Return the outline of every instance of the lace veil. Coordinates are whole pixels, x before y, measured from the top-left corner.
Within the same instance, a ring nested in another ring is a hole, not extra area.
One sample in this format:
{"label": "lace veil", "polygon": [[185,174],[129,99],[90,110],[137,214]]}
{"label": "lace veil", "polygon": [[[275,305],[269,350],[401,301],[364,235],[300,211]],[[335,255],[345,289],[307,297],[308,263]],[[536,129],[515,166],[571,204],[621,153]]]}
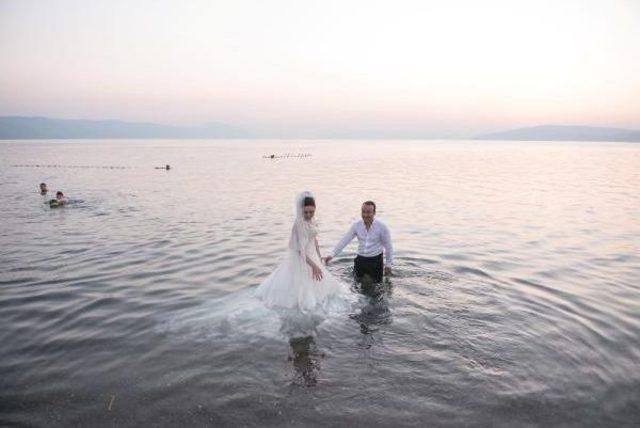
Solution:
{"label": "lace veil", "polygon": [[307,197],[313,197],[311,192],[306,191],[301,193],[296,197],[295,210],[295,220],[293,225],[289,244],[289,248],[292,254],[302,262],[304,267],[306,261],[306,248],[309,242],[309,235],[308,226],[304,220],[303,208],[304,199]]}

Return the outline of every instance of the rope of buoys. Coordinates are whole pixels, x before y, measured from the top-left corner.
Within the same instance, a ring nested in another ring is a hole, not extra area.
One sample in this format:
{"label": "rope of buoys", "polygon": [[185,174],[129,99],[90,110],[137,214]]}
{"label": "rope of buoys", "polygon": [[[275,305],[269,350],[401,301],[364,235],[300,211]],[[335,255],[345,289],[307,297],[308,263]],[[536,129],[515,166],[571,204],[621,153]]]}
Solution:
{"label": "rope of buoys", "polygon": [[116,166],[111,166],[89,165],[69,165],[47,164],[21,164],[19,165],[11,165],[11,167],[24,168],[63,168],[86,169],[132,169],[136,167]]}
{"label": "rope of buoys", "polygon": [[274,154],[268,155],[263,155],[263,158],[268,159],[292,158],[304,158],[311,157],[312,155],[308,153],[302,153],[294,154],[286,153],[288,154],[278,155]]}
{"label": "rope of buoys", "polygon": [[[15,164],[10,167],[23,168],[61,168],[84,169],[134,169],[139,167],[124,166],[94,165],[69,165],[47,164]],[[170,165],[166,165],[161,167],[154,167],[154,169],[170,170],[171,169]]]}

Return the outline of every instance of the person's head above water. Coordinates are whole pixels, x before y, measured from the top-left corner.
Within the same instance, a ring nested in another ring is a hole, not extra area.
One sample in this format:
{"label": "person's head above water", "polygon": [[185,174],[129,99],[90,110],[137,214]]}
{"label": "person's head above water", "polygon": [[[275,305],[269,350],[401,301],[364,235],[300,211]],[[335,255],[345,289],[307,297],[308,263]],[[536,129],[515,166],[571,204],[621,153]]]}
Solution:
{"label": "person's head above water", "polygon": [[43,194],[47,193],[48,190],[47,187],[46,183],[42,182],[44,183],[40,183],[39,188],[40,188],[40,192]]}
{"label": "person's head above water", "polygon": [[303,217],[305,221],[310,221],[313,217],[315,213],[316,207],[315,200],[312,196],[308,196],[303,199]]}
{"label": "person's head above water", "polygon": [[56,194],[56,199],[60,200],[64,198],[64,195],[62,191],[57,191]]}
{"label": "person's head above water", "polygon": [[376,204],[372,201],[366,201],[362,204],[361,211],[361,215],[363,220],[366,225],[370,225],[373,221],[376,213]]}

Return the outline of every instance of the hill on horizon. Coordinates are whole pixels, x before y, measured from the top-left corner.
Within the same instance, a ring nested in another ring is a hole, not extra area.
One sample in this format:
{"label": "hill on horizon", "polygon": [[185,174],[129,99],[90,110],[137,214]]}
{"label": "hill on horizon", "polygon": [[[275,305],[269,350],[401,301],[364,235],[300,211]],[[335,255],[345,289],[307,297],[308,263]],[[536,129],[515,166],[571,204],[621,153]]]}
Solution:
{"label": "hill on horizon", "polygon": [[[132,139],[155,138],[159,139],[222,138],[304,138],[393,139],[454,139],[449,137],[422,135],[397,135],[392,132],[356,132],[338,129],[328,135],[282,135],[261,135],[252,131],[224,124],[214,123],[192,126],[176,126],[151,123],[114,120],[59,119],[46,117],[0,116],[0,140],[43,139],[99,139],[103,138],[124,139]],[[479,135],[471,138],[477,140],[547,141],[636,142],[640,142],[640,130],[586,126],[541,125]]]}
{"label": "hill on horizon", "polygon": [[528,141],[582,141],[605,142],[640,142],[640,131],[627,129],[585,126],[545,125],[528,127],[499,132],[484,134],[475,137],[476,140],[505,140]]}
{"label": "hill on horizon", "polygon": [[0,119],[0,139],[51,139],[130,138],[134,139],[139,138],[240,138],[252,136],[247,131],[224,124],[212,123],[196,126],[176,126],[137,122],[130,122],[115,120],[97,120],[59,119],[42,117],[3,116]]}

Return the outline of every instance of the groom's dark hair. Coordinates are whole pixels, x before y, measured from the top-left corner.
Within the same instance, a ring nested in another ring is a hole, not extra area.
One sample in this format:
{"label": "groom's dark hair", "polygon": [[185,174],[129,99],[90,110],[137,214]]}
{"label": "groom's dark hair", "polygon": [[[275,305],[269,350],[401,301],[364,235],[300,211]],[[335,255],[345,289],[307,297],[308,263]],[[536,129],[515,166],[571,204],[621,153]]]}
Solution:
{"label": "groom's dark hair", "polygon": [[304,198],[303,203],[303,207],[310,206],[316,207],[315,206],[315,201],[313,197],[310,197],[308,196]]}
{"label": "groom's dark hair", "polygon": [[373,207],[374,215],[376,212],[376,206],[375,202],[368,200],[370,201],[366,201],[362,204],[365,205],[369,205]]}

